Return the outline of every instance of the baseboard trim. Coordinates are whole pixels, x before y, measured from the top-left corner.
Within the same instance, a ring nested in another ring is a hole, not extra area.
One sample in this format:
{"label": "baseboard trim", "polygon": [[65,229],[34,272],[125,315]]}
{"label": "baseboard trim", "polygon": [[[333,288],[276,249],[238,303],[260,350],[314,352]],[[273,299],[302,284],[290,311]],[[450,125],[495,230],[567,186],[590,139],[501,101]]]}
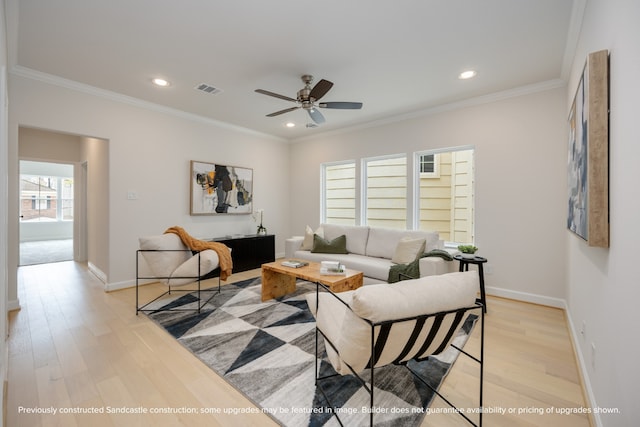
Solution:
{"label": "baseboard trim", "polygon": [[2,427],[7,425],[7,408],[8,382],[8,346],[8,341],[3,355],[4,361],[3,359],[2,380],[2,394],[1,398],[2,404]]}
{"label": "baseboard trim", "polygon": [[19,299],[14,299],[16,300],[11,300],[7,301],[7,309],[8,313],[10,311],[20,310],[21,308],[20,304]]}
{"label": "baseboard trim", "polygon": [[[572,320],[568,306],[565,301],[564,308],[565,312],[574,352],[578,366],[579,374],[582,381],[584,397],[589,408],[593,408],[597,407],[595,396],[591,384],[585,360],[582,353],[579,349],[581,348],[578,339],[580,335]],[[595,427],[603,427],[603,423],[600,414],[591,413],[589,416],[592,422]]]}
{"label": "baseboard trim", "polygon": [[3,388],[2,403],[3,401],[2,410],[2,425],[5,426],[7,425],[7,402],[8,384],[8,380],[4,378],[3,384]]}
{"label": "baseboard trim", "polygon": [[106,284],[107,282],[107,275],[101,270],[91,262],[88,262],[87,264],[89,271],[95,275],[99,280]]}
{"label": "baseboard trim", "polygon": [[505,298],[521,301],[542,305],[558,308],[566,309],[566,303],[564,299],[551,297],[535,294],[494,287],[486,287],[486,293],[489,295]]}
{"label": "baseboard trim", "polygon": [[105,283],[104,288],[105,292],[109,292],[130,288],[135,287],[135,281],[132,281],[128,280],[130,281],[125,281],[113,283]]}

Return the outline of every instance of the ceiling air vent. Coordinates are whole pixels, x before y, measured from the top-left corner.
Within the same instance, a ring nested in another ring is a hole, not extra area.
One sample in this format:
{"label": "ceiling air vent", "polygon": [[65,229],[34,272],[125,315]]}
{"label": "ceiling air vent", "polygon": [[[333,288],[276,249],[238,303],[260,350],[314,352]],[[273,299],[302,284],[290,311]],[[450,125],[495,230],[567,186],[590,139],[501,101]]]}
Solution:
{"label": "ceiling air vent", "polygon": [[222,92],[224,92],[220,89],[207,84],[202,83],[195,87],[195,89],[209,94],[216,95]]}

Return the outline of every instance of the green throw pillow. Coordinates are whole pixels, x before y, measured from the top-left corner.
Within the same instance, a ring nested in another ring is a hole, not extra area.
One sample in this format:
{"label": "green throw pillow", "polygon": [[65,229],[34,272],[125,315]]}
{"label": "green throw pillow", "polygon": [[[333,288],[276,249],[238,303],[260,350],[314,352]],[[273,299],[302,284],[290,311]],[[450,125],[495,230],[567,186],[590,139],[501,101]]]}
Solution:
{"label": "green throw pillow", "polygon": [[327,240],[321,237],[316,234],[314,234],[313,246],[311,250],[312,253],[319,253],[342,254],[347,254],[348,252],[346,249],[346,235],[342,235],[330,241]]}

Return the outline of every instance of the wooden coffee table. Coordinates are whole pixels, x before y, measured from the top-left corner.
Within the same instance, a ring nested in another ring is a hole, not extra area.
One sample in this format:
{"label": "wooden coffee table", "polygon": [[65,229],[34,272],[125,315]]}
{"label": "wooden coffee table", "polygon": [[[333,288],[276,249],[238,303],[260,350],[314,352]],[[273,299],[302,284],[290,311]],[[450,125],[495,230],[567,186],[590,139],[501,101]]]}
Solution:
{"label": "wooden coffee table", "polygon": [[363,285],[363,273],[355,270],[346,269],[346,275],[326,275],[320,274],[320,263],[310,261],[308,266],[297,268],[288,267],[281,265],[282,260],[270,263],[262,264],[262,301],[280,297],[295,292],[296,288],[296,279],[301,279],[321,283],[328,287],[334,292],[340,292],[357,289]]}

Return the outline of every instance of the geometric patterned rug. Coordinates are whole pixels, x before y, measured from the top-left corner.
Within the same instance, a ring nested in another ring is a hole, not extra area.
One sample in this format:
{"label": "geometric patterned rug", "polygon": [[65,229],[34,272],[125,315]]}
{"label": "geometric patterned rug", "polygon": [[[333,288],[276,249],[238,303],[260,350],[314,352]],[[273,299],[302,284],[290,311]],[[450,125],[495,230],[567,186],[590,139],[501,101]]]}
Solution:
{"label": "geometric patterned rug", "polygon": [[[339,425],[314,383],[315,357],[315,320],[308,309],[304,294],[315,291],[315,285],[308,282],[298,281],[296,293],[261,303],[261,286],[259,277],[221,286],[222,290],[199,313],[161,311],[146,314],[213,370],[284,427]],[[375,406],[383,409],[384,413],[375,412],[374,421],[376,426],[416,426],[421,423],[434,394],[410,374],[405,367],[389,366],[376,370]],[[344,425],[368,425],[369,415],[361,410],[369,405],[369,395],[352,375],[338,376],[333,384],[322,383],[325,391],[330,390],[330,395]],[[458,351],[452,348],[437,356],[411,366],[434,387],[438,388],[457,356]],[[193,307],[196,299],[190,294],[173,295],[157,302],[150,308]],[[460,348],[464,345],[475,321],[468,318],[459,332],[455,342]],[[330,364],[324,360],[319,364],[323,375],[334,372]]]}

